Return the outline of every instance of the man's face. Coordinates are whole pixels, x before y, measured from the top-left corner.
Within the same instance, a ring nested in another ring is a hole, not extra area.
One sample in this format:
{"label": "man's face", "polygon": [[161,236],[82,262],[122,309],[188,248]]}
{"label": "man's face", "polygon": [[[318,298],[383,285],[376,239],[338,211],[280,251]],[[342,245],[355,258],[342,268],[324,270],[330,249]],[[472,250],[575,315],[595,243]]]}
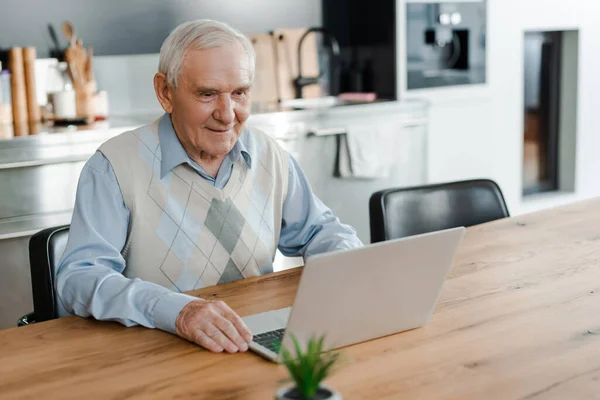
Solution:
{"label": "man's face", "polygon": [[250,94],[251,76],[249,59],[241,44],[236,42],[219,47],[200,50],[189,49],[185,56],[182,71],[179,77],[177,89],[169,88],[172,120],[180,140],[188,153],[193,152],[192,156],[220,157],[226,155],[232,148],[241,135],[244,124],[250,114]]}

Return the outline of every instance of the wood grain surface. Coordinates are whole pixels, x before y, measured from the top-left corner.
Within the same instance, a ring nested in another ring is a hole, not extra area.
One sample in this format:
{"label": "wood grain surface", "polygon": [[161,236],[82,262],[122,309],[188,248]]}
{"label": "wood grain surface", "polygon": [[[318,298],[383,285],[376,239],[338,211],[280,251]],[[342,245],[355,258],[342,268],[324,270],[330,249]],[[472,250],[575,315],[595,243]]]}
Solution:
{"label": "wood grain surface", "polygon": [[[11,75],[11,97],[12,105],[13,121],[22,125],[26,125],[28,121],[27,104],[27,94],[25,80],[25,75],[23,57],[23,49],[19,47],[14,47],[9,50],[9,62],[8,64]],[[14,136],[26,135],[28,132],[18,129]]]}
{"label": "wood grain surface", "polygon": [[[344,348],[342,365],[326,382],[349,399],[600,399],[600,199],[595,199],[547,211],[493,222],[468,229],[431,321],[426,327]],[[126,328],[116,323],[70,317],[25,327],[0,331],[0,398],[151,398],[270,399],[286,374],[285,370],[251,353],[229,355],[209,353],[172,335],[140,327]],[[199,297],[223,299],[242,315],[288,306],[292,304],[301,272],[301,268],[196,291]]]}
{"label": "wood grain surface", "polygon": [[251,92],[253,102],[264,103],[277,104],[280,98],[279,87],[279,72],[277,68],[277,49],[275,40],[272,34],[264,33],[266,34],[257,34],[249,36],[255,52],[255,67],[254,80]]}

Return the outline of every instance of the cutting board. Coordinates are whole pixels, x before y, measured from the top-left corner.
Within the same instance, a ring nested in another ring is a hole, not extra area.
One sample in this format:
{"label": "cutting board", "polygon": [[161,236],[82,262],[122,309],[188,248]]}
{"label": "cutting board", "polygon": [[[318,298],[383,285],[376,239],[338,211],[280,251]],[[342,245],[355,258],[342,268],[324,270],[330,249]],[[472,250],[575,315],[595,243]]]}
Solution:
{"label": "cutting board", "polygon": [[248,36],[253,46],[256,56],[256,60],[254,81],[251,93],[253,102],[262,102],[276,104],[279,98],[279,92],[278,83],[279,85],[277,66],[277,56],[275,42],[272,34],[257,34]]}

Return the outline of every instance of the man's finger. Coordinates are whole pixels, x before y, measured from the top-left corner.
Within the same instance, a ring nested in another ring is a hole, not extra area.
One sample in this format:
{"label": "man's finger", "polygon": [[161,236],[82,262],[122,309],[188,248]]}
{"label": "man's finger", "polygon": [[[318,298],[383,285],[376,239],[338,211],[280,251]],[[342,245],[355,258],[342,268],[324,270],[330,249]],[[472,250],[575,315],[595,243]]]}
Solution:
{"label": "man's finger", "polygon": [[233,323],[224,317],[220,317],[215,320],[214,324],[237,346],[239,350],[243,351],[247,351],[248,345],[245,339],[241,335]]}
{"label": "man's finger", "polygon": [[208,328],[204,330],[204,333],[209,336],[212,340],[225,349],[228,353],[234,353],[239,351],[239,349],[218,327],[213,324],[211,324]]}
{"label": "man's finger", "polygon": [[227,308],[223,310],[223,317],[230,321],[234,325],[238,332],[244,339],[249,344],[252,340],[253,334],[244,322],[240,316],[227,306]]}
{"label": "man's finger", "polygon": [[224,348],[218,344],[211,338],[207,334],[202,331],[198,330],[193,338],[194,342],[208,350],[217,353],[223,352]]}

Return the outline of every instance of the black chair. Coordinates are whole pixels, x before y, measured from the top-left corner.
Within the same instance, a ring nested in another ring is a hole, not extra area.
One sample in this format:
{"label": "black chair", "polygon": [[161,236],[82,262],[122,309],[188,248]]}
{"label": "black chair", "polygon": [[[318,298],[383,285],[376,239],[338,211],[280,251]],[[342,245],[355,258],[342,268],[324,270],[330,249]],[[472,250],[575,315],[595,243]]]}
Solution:
{"label": "black chair", "polygon": [[370,213],[371,241],[372,243],[425,233],[462,226],[466,227],[510,216],[499,186],[493,180],[479,179],[415,187],[383,190],[375,193],[371,196],[369,205]]}
{"label": "black chair", "polygon": [[32,323],[50,320],[58,317],[57,306],[57,301],[54,288],[55,274],[55,269],[59,262],[65,249],[67,242],[69,230],[69,225],[50,228],[41,231],[32,236],[29,242],[30,268],[32,288],[34,311],[20,318],[18,322],[18,326],[28,325]]}

